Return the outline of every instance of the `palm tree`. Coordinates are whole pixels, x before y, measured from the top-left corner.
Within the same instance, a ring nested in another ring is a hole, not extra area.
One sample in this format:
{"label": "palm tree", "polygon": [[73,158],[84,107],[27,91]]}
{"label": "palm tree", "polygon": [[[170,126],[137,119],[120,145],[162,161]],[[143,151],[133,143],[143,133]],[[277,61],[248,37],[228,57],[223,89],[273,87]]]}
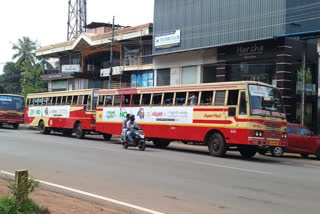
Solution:
{"label": "palm tree", "polygon": [[14,60],[18,59],[16,63],[18,67],[22,68],[22,70],[26,70],[24,68],[27,64],[30,65],[34,65],[36,60],[35,51],[37,48],[37,43],[33,41],[28,37],[22,37],[22,39],[18,39],[18,41],[16,44],[12,44],[12,49],[16,51],[12,58]]}

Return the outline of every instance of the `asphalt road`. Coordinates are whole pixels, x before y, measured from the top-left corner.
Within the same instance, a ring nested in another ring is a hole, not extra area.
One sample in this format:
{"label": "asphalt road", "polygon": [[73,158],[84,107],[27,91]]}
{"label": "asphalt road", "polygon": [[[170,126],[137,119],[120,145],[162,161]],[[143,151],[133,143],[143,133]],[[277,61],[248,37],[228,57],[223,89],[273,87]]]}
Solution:
{"label": "asphalt road", "polygon": [[230,153],[224,158],[216,158],[208,155],[206,148],[196,146],[170,145],[168,149],[162,150],[151,147],[147,147],[146,151],[142,152],[135,149],[124,150],[115,138],[107,143],[100,136],[90,137],[84,140],[79,140],[73,137],[64,137],[60,134],[40,135],[37,131],[25,130],[0,129],[0,170],[11,172],[23,168],[29,169],[30,174],[35,178],[118,200],[164,213],[176,214],[199,213],[255,213],[264,214],[271,213],[292,214],[297,213],[320,214],[320,161],[313,159],[304,159],[292,156],[288,158],[275,158],[257,155],[253,160],[243,160],[237,152]]}

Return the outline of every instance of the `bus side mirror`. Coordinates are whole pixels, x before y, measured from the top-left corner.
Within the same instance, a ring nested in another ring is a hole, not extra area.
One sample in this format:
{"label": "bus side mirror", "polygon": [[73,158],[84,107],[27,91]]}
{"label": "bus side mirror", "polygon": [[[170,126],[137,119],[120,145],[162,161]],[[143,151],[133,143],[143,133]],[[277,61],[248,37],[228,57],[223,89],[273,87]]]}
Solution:
{"label": "bus side mirror", "polygon": [[85,106],[87,105],[83,106],[83,110],[84,112],[87,111],[87,106]]}

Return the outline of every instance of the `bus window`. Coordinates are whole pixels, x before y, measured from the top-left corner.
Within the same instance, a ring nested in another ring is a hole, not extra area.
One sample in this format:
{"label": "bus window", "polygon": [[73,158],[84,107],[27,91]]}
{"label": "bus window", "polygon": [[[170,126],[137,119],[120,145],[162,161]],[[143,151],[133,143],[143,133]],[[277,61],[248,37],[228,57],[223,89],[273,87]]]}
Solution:
{"label": "bus window", "polygon": [[151,98],[151,94],[143,94],[142,97],[142,105],[150,105]]}
{"label": "bus window", "polygon": [[139,94],[134,94],[132,98],[132,106],[139,106],[140,104],[140,99],[141,95]]}
{"label": "bus window", "polygon": [[77,105],[78,99],[78,95],[75,95],[73,98],[73,105]]}
{"label": "bus window", "polygon": [[56,105],[61,105],[61,103],[62,97],[57,97],[57,100]]}
{"label": "bus window", "polygon": [[99,96],[98,99],[98,106],[103,106],[104,101],[105,97],[106,96]]}
{"label": "bus window", "polygon": [[87,105],[88,103],[88,95],[86,95],[84,96],[83,105]]}
{"label": "bus window", "polygon": [[67,105],[71,105],[72,103],[72,96],[68,96],[67,99],[66,105],[67,103]]}
{"label": "bus window", "polygon": [[114,106],[120,106],[121,100],[121,96],[120,95],[116,95],[114,98]]}
{"label": "bus window", "polygon": [[225,99],[226,91],[224,90],[222,91],[216,91],[215,99],[214,104],[215,105],[221,106],[225,104]]}
{"label": "bus window", "polygon": [[35,98],[34,101],[34,105],[38,105],[38,98]]}
{"label": "bus window", "polygon": [[123,99],[122,102],[122,106],[129,106],[130,104],[131,95],[123,95],[122,98]]}
{"label": "bus window", "polygon": [[163,100],[164,104],[165,105],[172,105],[173,104],[174,94],[175,93],[165,93],[164,96],[164,102]]}
{"label": "bus window", "polygon": [[161,105],[162,95],[161,93],[155,93],[157,94],[153,94],[152,103],[154,105]]}
{"label": "bus window", "polygon": [[198,98],[199,92],[189,92],[188,103],[190,105],[197,105],[198,103]]}
{"label": "bus window", "polygon": [[30,99],[30,106],[33,106],[34,104],[34,99],[32,99],[34,98]]}
{"label": "bus window", "polygon": [[83,105],[83,98],[84,96],[83,95],[79,95],[78,104],[79,105]]}
{"label": "bus window", "polygon": [[50,104],[55,105],[56,103],[57,98],[55,97],[52,98],[52,103]]}
{"label": "bus window", "polygon": [[237,105],[238,103],[239,90],[230,90],[228,94],[228,100],[227,105]]}
{"label": "bus window", "polygon": [[186,97],[187,93],[185,92],[178,92],[180,93],[176,93],[176,103],[175,101],[176,105],[184,105],[186,101]]}
{"label": "bus window", "polygon": [[245,92],[241,92],[240,101],[239,115],[245,115],[247,114],[247,110],[246,99]]}
{"label": "bus window", "polygon": [[107,95],[105,99],[105,106],[112,106],[112,102],[113,96],[109,95]]}
{"label": "bus window", "polygon": [[67,100],[66,96],[64,96],[63,95],[62,100],[61,104],[63,105],[66,104],[66,98]]}
{"label": "bus window", "polygon": [[213,91],[202,91],[200,100],[200,104],[203,105],[212,105],[213,93]]}
{"label": "bus window", "polygon": [[47,105],[47,98],[43,98],[43,105]]}

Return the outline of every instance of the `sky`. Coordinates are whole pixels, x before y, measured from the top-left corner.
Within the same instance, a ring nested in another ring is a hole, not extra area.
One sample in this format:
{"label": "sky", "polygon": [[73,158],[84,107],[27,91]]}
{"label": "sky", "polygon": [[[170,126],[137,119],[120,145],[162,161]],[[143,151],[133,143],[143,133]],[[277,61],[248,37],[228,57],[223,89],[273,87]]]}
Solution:
{"label": "sky", "polygon": [[[67,41],[68,0],[10,0],[8,1],[2,1],[0,9],[0,25],[1,29],[0,34],[0,74],[2,73],[3,67],[6,62],[11,61],[14,53],[12,49],[12,43],[16,43],[18,39],[27,36],[34,40],[38,41],[41,46]],[[112,17],[115,16],[115,23],[126,26],[134,26],[153,22],[153,10],[154,0],[87,0],[87,22],[88,24],[93,21],[98,22],[108,22],[112,23]]]}

